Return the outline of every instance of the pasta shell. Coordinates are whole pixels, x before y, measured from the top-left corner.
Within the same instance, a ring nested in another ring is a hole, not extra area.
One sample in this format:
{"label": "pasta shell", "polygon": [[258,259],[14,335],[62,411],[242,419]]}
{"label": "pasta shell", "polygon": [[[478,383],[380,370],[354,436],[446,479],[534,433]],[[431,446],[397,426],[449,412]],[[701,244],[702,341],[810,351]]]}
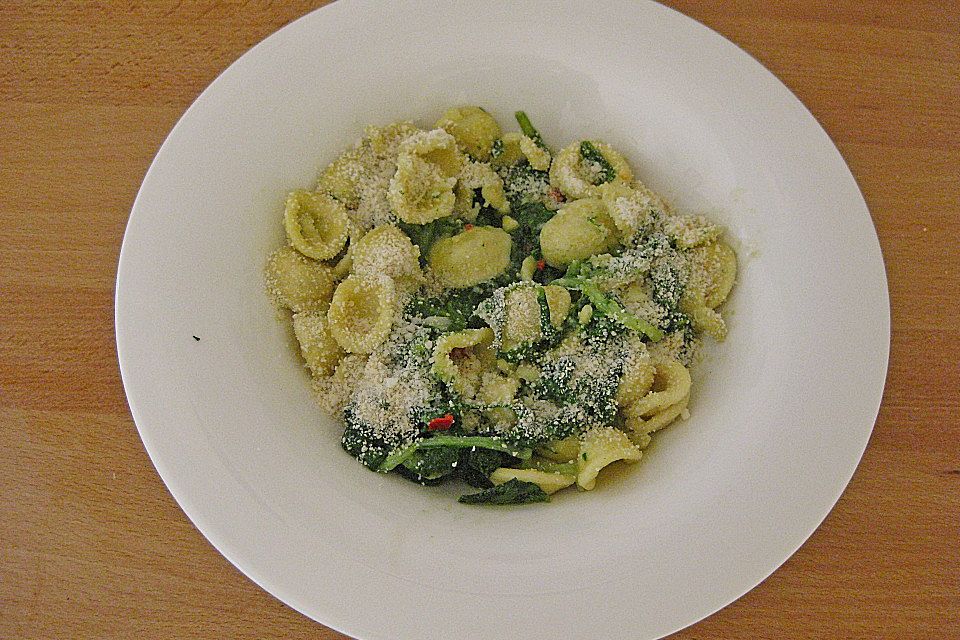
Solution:
{"label": "pasta shell", "polygon": [[328,194],[299,190],[291,193],[287,198],[284,216],[285,229],[291,245],[306,256],[318,260],[324,260],[332,258],[340,252],[347,241],[349,226],[347,211],[343,205]]}

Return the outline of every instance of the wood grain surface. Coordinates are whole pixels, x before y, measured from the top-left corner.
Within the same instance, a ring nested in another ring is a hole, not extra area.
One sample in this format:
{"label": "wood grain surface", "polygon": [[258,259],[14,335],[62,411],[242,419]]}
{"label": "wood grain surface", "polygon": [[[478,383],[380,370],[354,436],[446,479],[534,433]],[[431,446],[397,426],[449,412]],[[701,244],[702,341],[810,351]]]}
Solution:
{"label": "wood grain surface", "polygon": [[[295,1],[101,2],[12,0],[0,3],[0,638],[342,638],[283,605],[243,576],[209,545],[172,500],[146,455],[127,408],[116,361],[113,325],[113,288],[120,242],[133,200],[148,164],[169,130],[198,93],[233,60],[271,32],[324,2]],[[960,638],[960,170],[960,2],[672,0],[670,5],[715,29],[748,51],[781,78],[818,118],[845,156],[865,196],[879,234],[889,274],[893,328],[889,377],[876,429],[859,469],[832,514],[793,558],[753,591],[715,615],[675,636],[682,639],[759,638]]]}

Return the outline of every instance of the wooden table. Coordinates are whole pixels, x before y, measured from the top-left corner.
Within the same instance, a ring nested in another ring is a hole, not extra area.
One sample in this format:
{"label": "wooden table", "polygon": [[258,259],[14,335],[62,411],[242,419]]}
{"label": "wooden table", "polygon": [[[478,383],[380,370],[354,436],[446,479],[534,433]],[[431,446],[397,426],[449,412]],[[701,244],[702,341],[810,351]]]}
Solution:
{"label": "wooden table", "polygon": [[[201,90],[236,57],[282,25],[324,2],[172,2],[49,2],[13,0],[0,4],[0,638],[340,638],[271,597],[238,572],[205,541],[172,500],[146,456],[128,411],[116,364],[113,325],[113,291],[118,252],[131,204],[148,164],[171,127]],[[960,134],[960,2],[831,0],[774,2],[673,0],[669,3],[735,41],[785,81],[826,128],[847,160],[870,206],[886,259],[892,305],[892,353],[885,397],[872,441],[852,482],[831,515],[795,556],[751,593],[676,638],[960,638]]]}

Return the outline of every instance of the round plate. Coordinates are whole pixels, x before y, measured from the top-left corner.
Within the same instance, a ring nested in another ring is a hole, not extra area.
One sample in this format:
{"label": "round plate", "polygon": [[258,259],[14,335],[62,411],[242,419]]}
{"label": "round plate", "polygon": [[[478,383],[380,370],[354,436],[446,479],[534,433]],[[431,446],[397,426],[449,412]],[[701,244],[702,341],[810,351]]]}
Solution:
{"label": "round plate", "polygon": [[[788,558],[821,522],[846,486],[868,441],[881,397],[888,353],[889,307],[882,259],[868,210],[841,156],[807,110],[776,78],[731,43],[681,14],[648,2],[502,2],[386,3],[346,0],[308,15],[277,32],[234,63],[198,98],[167,138],[143,182],[124,239],[117,282],[116,325],[120,366],[132,413],[155,467],[187,515],[224,556],[271,594],[323,624],[365,640],[405,638],[578,637],[657,638],[704,618],[756,585]],[[516,508],[480,508],[457,504],[455,487],[426,489],[363,468],[339,448],[340,425],[317,409],[288,332],[263,293],[262,268],[269,251],[283,242],[281,211],[286,191],[313,185],[319,168],[359,137],[363,126],[410,118],[429,126],[448,105],[481,104],[510,129],[513,110],[524,109],[555,148],[581,137],[601,138],[626,154],[640,178],[683,210],[715,216],[738,238],[742,275],[729,306],[730,335],[724,344],[710,346],[696,377],[690,419],[663,431],[641,466],[607,473],[593,493],[557,495],[551,504]]]}

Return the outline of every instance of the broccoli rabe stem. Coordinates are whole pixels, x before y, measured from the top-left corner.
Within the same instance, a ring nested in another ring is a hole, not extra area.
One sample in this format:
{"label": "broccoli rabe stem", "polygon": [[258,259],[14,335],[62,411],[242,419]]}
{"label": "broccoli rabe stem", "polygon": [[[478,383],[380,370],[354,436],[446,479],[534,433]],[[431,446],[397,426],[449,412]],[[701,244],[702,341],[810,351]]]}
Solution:
{"label": "broccoli rabe stem", "polygon": [[522,111],[515,112],[515,117],[521,129],[522,133],[533,140],[539,147],[546,149],[546,146],[539,132],[533,125],[526,113]]}
{"label": "broccoli rabe stem", "polygon": [[627,328],[642,333],[655,342],[663,338],[663,332],[652,324],[630,313],[621,307],[619,303],[604,294],[596,284],[582,277],[569,275],[553,281],[552,284],[571,289],[577,289],[587,296],[595,310],[610,317]]}
{"label": "broccoli rabe stem", "polygon": [[520,450],[507,444],[498,438],[483,436],[470,436],[437,435],[417,442],[419,448],[426,448],[450,446],[460,448],[468,448],[473,447],[482,448],[505,452],[520,458],[528,458],[530,454],[525,450]]}
{"label": "broccoli rabe stem", "polygon": [[616,171],[607,159],[602,154],[598,148],[589,141],[581,141],[580,148],[580,154],[582,159],[586,162],[596,164],[599,168],[598,180],[600,184],[612,181],[616,176]]}

